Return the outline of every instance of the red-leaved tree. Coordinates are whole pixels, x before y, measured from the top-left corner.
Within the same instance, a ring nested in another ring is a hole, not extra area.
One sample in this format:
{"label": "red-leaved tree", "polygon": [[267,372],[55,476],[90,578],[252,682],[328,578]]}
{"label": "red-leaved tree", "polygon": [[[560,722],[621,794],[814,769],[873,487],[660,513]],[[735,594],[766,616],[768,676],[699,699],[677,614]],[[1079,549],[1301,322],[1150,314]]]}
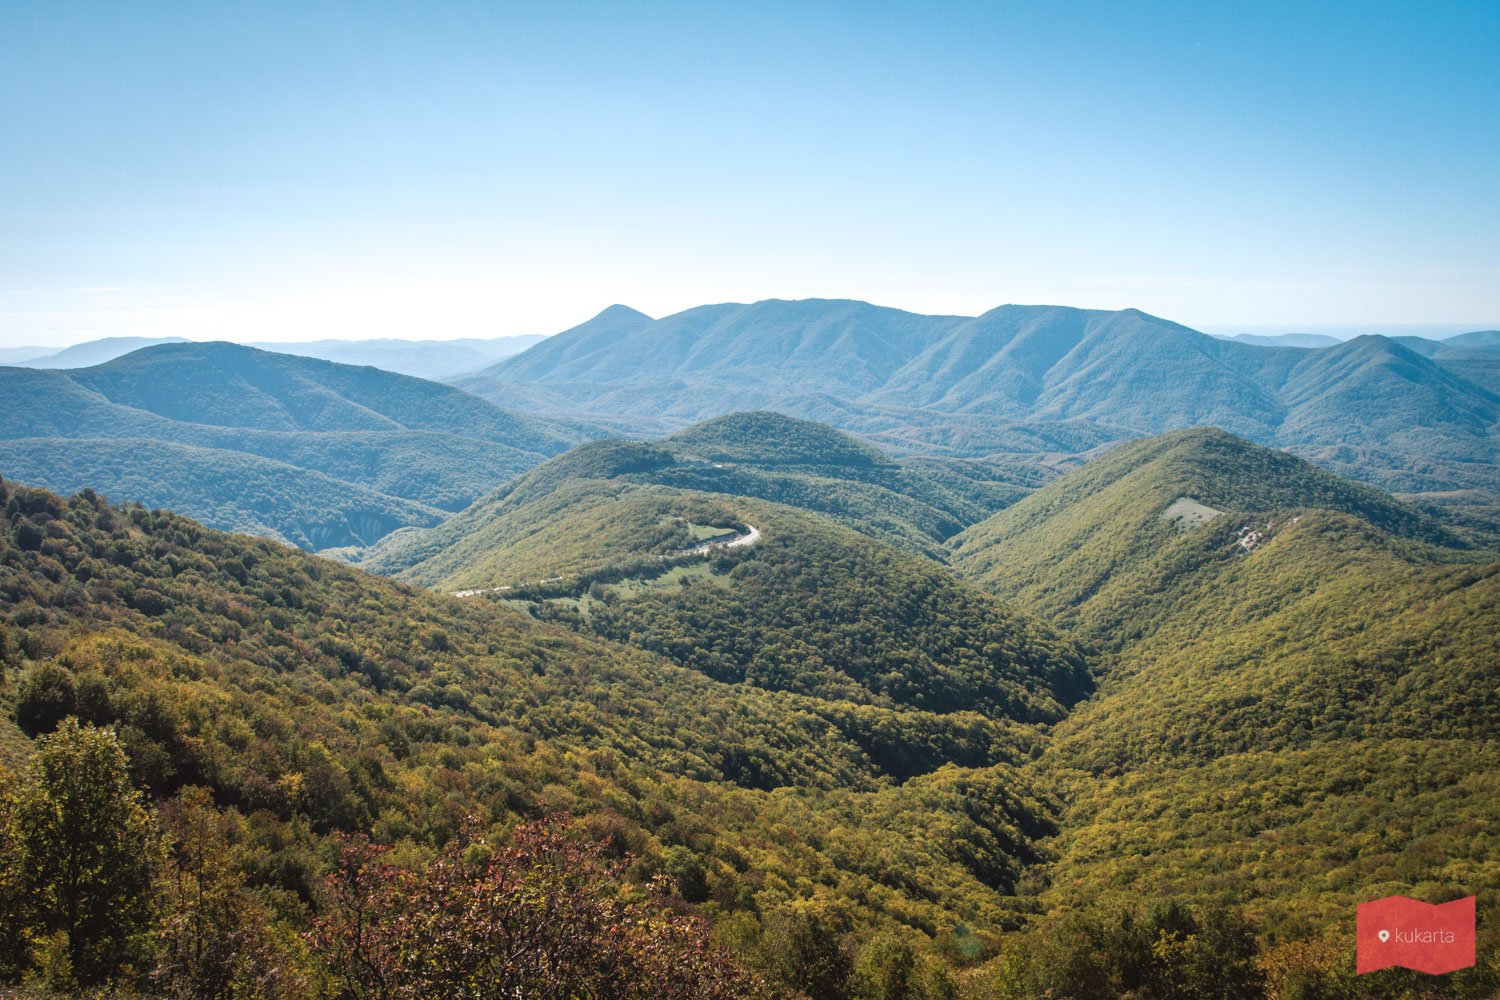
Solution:
{"label": "red-leaved tree", "polygon": [[603,845],[584,843],[568,835],[564,818],[554,817],[519,827],[512,846],[490,850],[482,841],[454,842],[429,864],[414,871],[388,862],[384,848],[351,840],[325,884],[320,913],[309,933],[309,941],[346,998],[525,998],[529,1000],[735,1000],[773,995],[761,980],[737,966],[711,942],[701,921],[670,914],[646,903],[625,901],[618,893],[623,863],[604,858]]}

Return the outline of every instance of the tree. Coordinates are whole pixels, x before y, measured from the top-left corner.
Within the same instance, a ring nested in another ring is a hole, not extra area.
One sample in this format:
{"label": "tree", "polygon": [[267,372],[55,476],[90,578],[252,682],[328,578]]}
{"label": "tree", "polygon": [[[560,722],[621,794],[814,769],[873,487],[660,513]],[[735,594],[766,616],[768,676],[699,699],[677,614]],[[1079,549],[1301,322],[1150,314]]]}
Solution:
{"label": "tree", "polygon": [[768,964],[779,978],[819,1000],[842,1000],[848,996],[853,969],[852,954],[847,942],[849,923],[846,916],[833,907],[819,901],[798,900],[768,914],[762,946]]}
{"label": "tree", "polygon": [[265,909],[248,889],[234,853],[234,844],[245,836],[239,814],[217,812],[206,789],[191,787],[161,808],[161,822],[168,849],[159,890],[164,915],[158,935],[158,959],[152,978],[168,996],[188,1000],[220,1000],[298,996],[308,992],[289,959],[278,947]]}
{"label": "tree", "polygon": [[66,717],[76,713],[76,695],[75,678],[68,669],[50,662],[40,664],[27,671],[21,682],[16,710],[16,723],[26,734],[33,737],[52,731]]}
{"label": "tree", "polygon": [[917,1000],[921,994],[918,981],[916,955],[907,941],[887,934],[867,942],[859,950],[856,965],[857,996],[862,1000]]}
{"label": "tree", "polygon": [[5,915],[0,922],[0,982],[14,981],[25,968],[29,950],[28,931],[32,922],[30,901],[25,876],[27,867],[24,846],[20,836],[16,813],[15,778],[0,766],[0,913]]}
{"label": "tree", "polygon": [[1064,912],[1040,921],[1008,946],[994,970],[995,995],[1062,1000],[1127,996],[1141,1000],[1260,1000],[1264,995],[1265,976],[1255,963],[1257,951],[1253,928],[1236,910],[1210,905],[1195,911],[1168,901],[1143,914],[1132,908]]}
{"label": "tree", "polygon": [[321,909],[308,938],[346,998],[497,998],[523,996],[531,1000],[569,1000],[576,997],[608,997],[623,1000],[734,1000],[767,996],[762,984],[712,945],[702,924],[620,898],[617,884],[626,862],[604,860],[605,844],[583,843],[567,834],[563,820],[554,818],[519,827],[512,847],[494,849],[481,839],[459,837],[419,871],[389,863],[382,848],[351,839],[335,871],[325,882]]}
{"label": "tree", "polygon": [[158,854],[152,819],[140,793],[130,785],[125,754],[112,730],[80,725],[70,717],[55,732],[40,739],[16,801],[15,821],[20,849],[24,854],[37,931],[64,934],[73,976],[83,985],[103,982],[144,957],[144,942],[153,914],[153,880]]}

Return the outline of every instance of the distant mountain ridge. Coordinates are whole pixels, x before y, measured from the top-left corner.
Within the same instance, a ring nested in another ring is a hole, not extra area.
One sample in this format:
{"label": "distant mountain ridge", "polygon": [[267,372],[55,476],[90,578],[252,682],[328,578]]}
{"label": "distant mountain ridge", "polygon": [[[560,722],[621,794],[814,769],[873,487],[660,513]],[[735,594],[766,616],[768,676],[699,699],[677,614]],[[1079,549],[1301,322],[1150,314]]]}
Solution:
{"label": "distant mountain ridge", "polygon": [[[467,338],[451,340],[365,339],[328,339],[304,342],[248,342],[247,346],[268,351],[358,365],[368,365],[403,374],[426,378],[442,378],[471,371],[524,350],[546,338],[542,334],[491,338]],[[171,343],[198,343],[181,338],[114,337],[85,342],[65,348],[26,348],[0,349],[0,364],[53,369],[74,369],[106,363],[139,349]]]}
{"label": "distant mountain ridge", "polygon": [[[1392,489],[1436,482],[1447,489],[1476,488],[1500,492],[1495,469],[1500,393],[1489,355],[1493,339],[1481,331],[1445,343],[1365,336],[1313,350],[1216,338],[1134,309],[1107,311],[1055,306],[1003,306],[977,317],[925,316],[848,300],[771,301],[703,306],[657,320],[621,306],[453,384],[530,412],[635,422],[642,431],[658,431],[738,410],[769,409],[838,426],[899,450],[969,456],[1035,452],[1080,453],[1110,442],[1197,425],[1215,425],[1267,445],[1299,448],[1360,447],[1382,456],[1364,475]],[[1449,463],[1414,476],[1411,465]]]}
{"label": "distant mountain ridge", "polygon": [[400,526],[430,525],[512,476],[602,431],[580,424],[511,413],[461,391],[419,378],[227,344],[183,343],[152,346],[94,367],[62,371],[0,367],[0,473],[61,491],[90,485],[118,501],[137,500],[178,510],[217,527],[272,535],[312,549],[368,545]]}
{"label": "distant mountain ridge", "polygon": [[40,349],[28,357],[15,359],[7,363],[28,367],[62,369],[82,368],[104,363],[137,350],[164,344],[187,343],[186,338],[120,337],[109,337],[73,345],[60,349]]}
{"label": "distant mountain ridge", "polygon": [[1342,339],[1324,334],[1302,333],[1270,334],[1243,334],[1227,335],[1220,338],[1259,346],[1282,347],[1295,347],[1315,349],[1336,346]]}

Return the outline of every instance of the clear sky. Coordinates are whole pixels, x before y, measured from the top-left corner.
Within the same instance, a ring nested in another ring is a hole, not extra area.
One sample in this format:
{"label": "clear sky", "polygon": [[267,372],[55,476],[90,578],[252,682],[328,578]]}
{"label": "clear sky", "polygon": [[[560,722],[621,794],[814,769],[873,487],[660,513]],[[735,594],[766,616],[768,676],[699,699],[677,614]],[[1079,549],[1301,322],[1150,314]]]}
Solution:
{"label": "clear sky", "polygon": [[508,4],[475,0],[122,3],[0,1],[0,345],[53,344],[121,334],[264,340],[374,336],[451,337],[558,331],[617,301],[659,315],[709,301],[849,296],[926,312],[975,313],[1008,301],[1139,308],[1209,330],[1419,325],[1500,326],[1500,3],[881,3]]}

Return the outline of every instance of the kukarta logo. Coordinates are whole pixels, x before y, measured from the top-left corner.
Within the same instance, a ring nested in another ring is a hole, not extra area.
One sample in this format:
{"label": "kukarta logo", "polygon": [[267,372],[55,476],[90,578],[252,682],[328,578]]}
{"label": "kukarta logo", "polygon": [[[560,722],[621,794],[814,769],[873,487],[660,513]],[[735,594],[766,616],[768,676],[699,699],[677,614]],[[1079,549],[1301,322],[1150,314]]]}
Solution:
{"label": "kukarta logo", "polygon": [[1475,965],[1475,897],[1471,896],[1442,904],[1430,904],[1400,896],[1391,896],[1359,905],[1357,909],[1356,952],[1356,972],[1361,974],[1393,966],[1398,966],[1430,974],[1442,974]]}

